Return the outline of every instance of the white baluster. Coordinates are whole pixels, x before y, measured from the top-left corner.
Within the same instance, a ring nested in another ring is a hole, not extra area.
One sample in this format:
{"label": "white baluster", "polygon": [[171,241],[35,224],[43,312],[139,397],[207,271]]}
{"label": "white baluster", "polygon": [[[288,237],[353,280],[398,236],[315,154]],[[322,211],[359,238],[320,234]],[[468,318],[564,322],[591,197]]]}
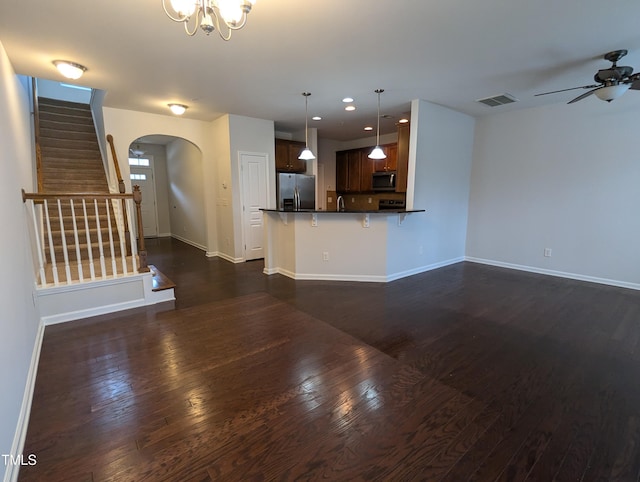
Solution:
{"label": "white baluster", "polygon": [[101,230],[100,222],[99,217],[99,210],[97,200],[98,199],[94,199],[94,204],[96,219],[96,224],[98,241],[100,265],[101,269],[102,277],[104,280],[106,277],[106,268],[105,263],[103,246]]}
{"label": "white baluster", "polygon": [[40,280],[40,283],[42,287],[46,286],[46,276],[44,266],[44,262],[43,249],[41,245],[41,235],[38,223],[36,217],[36,213],[35,204],[32,199],[28,203],[31,207],[32,219],[34,227],[34,231],[35,235],[36,245],[38,256],[38,264]]}
{"label": "white baluster", "polygon": [[63,219],[61,204],[61,200],[57,198],[57,202],[59,221],[63,250],[63,254],[65,270],[66,280],[67,284],[72,284],[71,273],[69,263],[69,259],[67,249],[66,236]]}
{"label": "white baluster", "polygon": [[126,257],[126,251],[127,253],[126,245],[126,241],[124,237],[123,231],[125,230],[123,224],[124,214],[118,205],[118,201],[113,201],[115,202],[114,213],[118,208],[118,231],[119,241],[121,253],[121,261],[122,265],[123,275],[128,275],[128,269]]}
{"label": "white baluster", "polygon": [[72,216],[73,231],[74,235],[74,239],[76,251],[76,257],[78,273],[79,281],[82,282],[84,281],[83,275],[83,271],[80,246],[78,232],[75,210],[73,199],[70,199],[70,204]]}
{"label": "white baluster", "polygon": [[85,225],[85,234],[87,242],[87,247],[89,263],[91,280],[95,280],[95,268],[93,259],[92,246],[90,231],[86,206],[86,201],[83,197],[82,201]]}
{"label": "white baluster", "polygon": [[[132,262],[132,267],[133,273],[138,273],[137,260],[137,245],[135,237],[134,230],[130,229],[129,231],[130,235],[131,252]],[[126,203],[127,215],[129,222],[133,222],[132,212],[133,208],[133,199],[128,199]]]}
{"label": "white baluster", "polygon": [[113,239],[111,218],[110,209],[109,204],[110,206],[110,200],[106,199],[105,202],[105,207],[107,215],[110,253],[111,257],[112,271],[113,276],[116,277],[117,275],[117,267],[115,257],[115,252]]}
{"label": "white baluster", "polygon": [[52,269],[53,276],[54,280],[54,285],[57,286],[59,285],[59,280],[55,255],[51,231],[51,226],[47,200],[45,198],[44,203],[44,211],[47,228],[48,234],[49,246]]}

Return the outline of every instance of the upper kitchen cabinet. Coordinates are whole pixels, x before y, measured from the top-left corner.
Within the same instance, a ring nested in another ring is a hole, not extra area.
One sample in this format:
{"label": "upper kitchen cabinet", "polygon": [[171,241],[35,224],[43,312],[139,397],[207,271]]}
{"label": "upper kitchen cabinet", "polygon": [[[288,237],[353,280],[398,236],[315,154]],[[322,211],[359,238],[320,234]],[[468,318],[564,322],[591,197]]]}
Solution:
{"label": "upper kitchen cabinet", "polygon": [[360,149],[353,149],[349,150],[336,152],[336,191],[341,193],[350,192],[352,193],[361,192],[362,188],[362,154]]}
{"label": "upper kitchen cabinet", "polygon": [[279,139],[275,138],[275,156],[276,172],[283,172],[302,173],[306,172],[306,162],[297,158],[305,146],[304,142]]}
{"label": "upper kitchen cabinet", "polygon": [[396,171],[397,167],[397,157],[398,149],[396,143],[392,143],[380,146],[387,157],[384,159],[375,160],[374,168],[375,172]]}
{"label": "upper kitchen cabinet", "polygon": [[397,158],[396,175],[397,176],[396,183],[396,192],[406,192],[407,190],[408,169],[409,153],[409,143],[410,127],[409,123],[398,124]]}

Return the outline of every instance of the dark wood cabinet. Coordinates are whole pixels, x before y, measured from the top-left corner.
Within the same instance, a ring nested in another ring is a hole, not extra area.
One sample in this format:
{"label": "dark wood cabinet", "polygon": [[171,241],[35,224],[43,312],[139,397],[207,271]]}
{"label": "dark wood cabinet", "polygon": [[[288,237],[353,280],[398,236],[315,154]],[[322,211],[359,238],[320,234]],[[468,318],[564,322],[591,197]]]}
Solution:
{"label": "dark wood cabinet", "polygon": [[380,146],[387,157],[384,159],[376,160],[374,168],[375,168],[375,172],[395,171],[397,164],[397,152],[398,152],[396,143],[392,143]]}
{"label": "dark wood cabinet", "polygon": [[306,172],[306,161],[298,159],[299,153],[303,150],[305,146],[304,142],[295,141],[280,139],[275,139],[275,156],[276,172],[289,172],[302,173]]}
{"label": "dark wood cabinet", "polygon": [[351,149],[353,150],[340,151],[336,153],[336,191],[344,193],[349,192],[354,193],[362,191],[362,154],[360,149]]}
{"label": "dark wood cabinet", "polygon": [[408,168],[409,152],[409,143],[410,127],[408,123],[398,125],[397,159],[396,174],[396,192],[400,192],[405,193],[407,190]]}

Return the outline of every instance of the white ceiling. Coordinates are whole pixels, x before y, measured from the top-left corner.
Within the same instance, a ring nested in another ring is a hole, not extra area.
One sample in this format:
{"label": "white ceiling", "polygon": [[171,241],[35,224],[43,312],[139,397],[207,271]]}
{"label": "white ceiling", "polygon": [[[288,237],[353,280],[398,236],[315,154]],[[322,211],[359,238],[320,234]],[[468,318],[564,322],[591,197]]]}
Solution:
{"label": "white ceiling", "polygon": [[[619,64],[640,68],[640,2],[636,0],[396,0],[392,2],[356,0],[258,0],[244,29],[234,33],[230,42],[201,33],[187,38],[181,25],[171,22],[163,12],[160,0],[74,0],[54,1],[32,0],[0,0],[0,39],[18,73],[55,80],[60,78],[50,61],[65,58],[89,67],[79,84],[106,90],[105,106],[165,114],[168,101],[189,104],[186,117],[211,121],[225,112],[276,121],[276,130],[293,131],[304,128],[304,90],[313,93],[309,100],[310,115],[321,115],[324,120],[309,125],[318,128],[319,136],[341,140],[364,137],[363,125],[375,123],[376,88],[384,88],[381,112],[398,118],[409,109],[411,99],[421,98],[476,117],[522,108],[570,100],[584,91],[575,91],[534,98],[539,92],[591,84],[596,70],[610,66],[601,56],[609,50],[628,49],[630,53]],[[492,108],[476,103],[476,99],[507,92],[520,99],[519,103]],[[354,96],[358,108],[353,114],[343,111],[342,97]],[[640,92],[630,91],[615,103],[640,101]],[[395,130],[393,120],[381,120],[383,133]],[[592,96],[581,102],[603,102]]]}

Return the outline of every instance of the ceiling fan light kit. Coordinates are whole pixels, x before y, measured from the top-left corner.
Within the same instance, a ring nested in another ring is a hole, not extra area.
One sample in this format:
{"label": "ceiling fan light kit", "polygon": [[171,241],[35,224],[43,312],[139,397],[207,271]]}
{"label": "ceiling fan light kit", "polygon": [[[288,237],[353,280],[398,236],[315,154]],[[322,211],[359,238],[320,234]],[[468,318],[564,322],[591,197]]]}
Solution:
{"label": "ceiling fan light kit", "polygon": [[602,58],[613,63],[609,69],[600,69],[594,76],[595,84],[558,90],[534,95],[539,96],[580,89],[592,89],[567,102],[570,104],[577,102],[593,94],[603,101],[610,102],[618,98],[628,90],[640,90],[640,74],[633,74],[633,68],[628,66],[618,66],[617,62],[629,52],[623,49],[606,53]]}

